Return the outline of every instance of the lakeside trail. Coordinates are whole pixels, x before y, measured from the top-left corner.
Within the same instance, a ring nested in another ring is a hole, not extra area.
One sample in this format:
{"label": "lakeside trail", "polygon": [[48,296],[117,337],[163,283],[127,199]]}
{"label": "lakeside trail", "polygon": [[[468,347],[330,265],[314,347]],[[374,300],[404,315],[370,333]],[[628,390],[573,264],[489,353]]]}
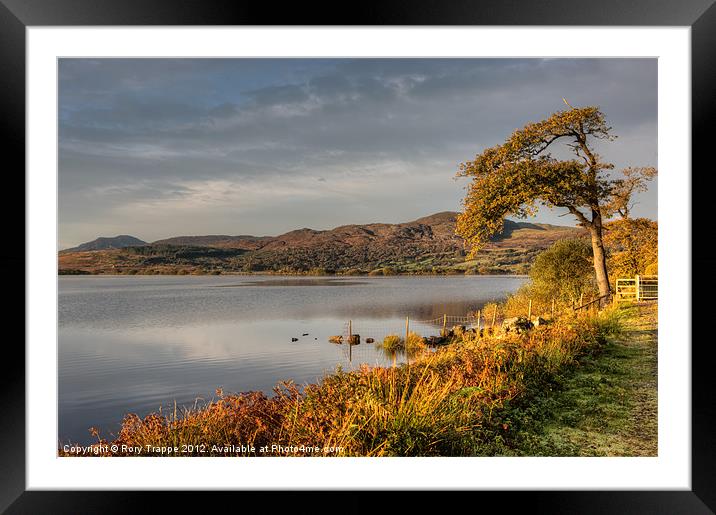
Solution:
{"label": "lakeside trail", "polygon": [[626,308],[623,312],[623,333],[608,343],[599,354],[581,358],[579,366],[556,378],[554,388],[534,398],[528,414],[542,414],[533,418],[526,416],[514,449],[519,455],[542,456],[658,456],[657,406],[657,362],[658,340],[656,303]]}

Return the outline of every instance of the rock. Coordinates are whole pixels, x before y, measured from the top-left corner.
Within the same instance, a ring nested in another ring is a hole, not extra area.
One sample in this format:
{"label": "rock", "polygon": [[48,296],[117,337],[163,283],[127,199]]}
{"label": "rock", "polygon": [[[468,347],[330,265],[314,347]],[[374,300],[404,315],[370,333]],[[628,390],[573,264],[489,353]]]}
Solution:
{"label": "rock", "polygon": [[342,344],[343,340],[343,339],[342,335],[337,335],[335,336],[330,336],[328,339],[329,342],[337,344]]}
{"label": "rock", "polygon": [[366,338],[366,343],[374,343],[375,340],[372,338]]}
{"label": "rock", "polygon": [[541,317],[537,316],[532,318],[532,323],[534,327],[538,327],[538,326],[547,324],[547,321]]}
{"label": "rock", "polygon": [[310,334],[308,333],[303,333],[302,336],[307,336]]}
{"label": "rock", "polygon": [[438,345],[444,343],[445,339],[445,337],[441,336],[431,336],[427,338],[427,344],[430,345]]}
{"label": "rock", "polygon": [[292,336],[291,341],[294,342],[298,341],[298,338],[293,337]]}
{"label": "rock", "polygon": [[352,345],[359,345],[360,343],[360,335],[356,334],[354,334],[349,336],[349,344]]}
{"label": "rock", "polygon": [[505,332],[509,332],[513,331],[519,334],[532,328],[533,324],[525,317],[512,317],[504,320],[502,324],[502,330]]}

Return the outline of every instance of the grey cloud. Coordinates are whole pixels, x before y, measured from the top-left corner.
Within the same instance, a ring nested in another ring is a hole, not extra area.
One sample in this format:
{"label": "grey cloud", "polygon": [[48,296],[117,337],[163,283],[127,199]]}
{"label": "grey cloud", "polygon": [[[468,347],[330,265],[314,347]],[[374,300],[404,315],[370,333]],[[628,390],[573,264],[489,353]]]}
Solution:
{"label": "grey cloud", "polygon": [[[614,59],[350,59],[346,60],[298,59],[157,59],[83,60],[73,59],[60,61],[60,193],[76,199],[94,194],[102,187],[127,201],[134,195],[182,195],[184,182],[207,179],[281,181],[287,178],[305,177],[330,184],[334,175],[394,163],[448,180],[452,176],[458,163],[503,140],[514,129],[564,108],[563,96],[574,105],[599,104],[621,139],[604,149],[605,157],[619,166],[627,164],[656,164],[656,60]],[[142,193],[110,187],[141,182]],[[442,197],[445,209],[457,209],[456,195]],[[103,210],[100,202],[88,214]]]}

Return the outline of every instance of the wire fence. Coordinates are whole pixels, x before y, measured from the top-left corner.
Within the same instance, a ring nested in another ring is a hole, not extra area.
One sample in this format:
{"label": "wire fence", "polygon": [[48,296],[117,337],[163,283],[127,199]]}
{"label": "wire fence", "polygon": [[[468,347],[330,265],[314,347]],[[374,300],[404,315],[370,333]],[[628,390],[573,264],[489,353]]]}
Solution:
{"label": "wire fence", "polygon": [[[534,314],[532,298],[527,300],[524,313],[508,317],[502,313],[498,313],[497,305],[462,316],[446,315],[428,319],[414,319],[407,317],[402,321],[398,319],[374,320],[350,320],[343,324],[342,333],[334,343],[344,343],[343,348],[344,355],[353,363],[371,362],[380,355],[393,360],[394,365],[399,358],[411,361],[411,351],[406,344],[393,347],[382,344],[387,337],[393,336],[405,343],[409,338],[409,334],[413,333],[427,340],[428,345],[444,342],[444,337],[451,336],[457,326],[467,330],[476,330],[480,337],[487,335],[495,335],[494,331],[509,330],[518,319],[527,320],[530,327],[546,322],[540,315],[544,315],[548,321],[568,313],[580,316],[598,312],[611,301],[612,293],[600,296],[594,295],[580,296],[579,301],[572,301],[571,305],[557,302],[554,297],[551,301],[551,305],[540,305],[538,314]],[[658,280],[656,276],[638,277],[634,279],[628,279],[631,283],[621,289],[618,286],[614,300],[619,301],[621,296],[634,300],[658,299]],[[508,318],[507,329],[501,328]],[[416,356],[421,350],[412,351]],[[625,292],[627,286],[633,289]]]}
{"label": "wire fence", "polygon": [[412,350],[403,346],[398,349],[388,350],[382,345],[387,336],[395,336],[405,342],[409,333],[414,333],[425,339],[446,337],[457,325],[467,330],[473,329],[477,330],[500,326],[502,319],[497,317],[496,312],[487,314],[483,316],[480,311],[463,316],[447,315],[429,319],[415,319],[408,317],[402,320],[398,319],[378,320],[349,320],[343,325],[341,339],[343,343],[343,354],[352,362],[370,362],[378,356],[394,361],[409,361],[420,352],[419,348]]}
{"label": "wire fence", "polygon": [[[405,322],[394,320],[379,321],[373,320],[351,320],[344,324],[342,333],[343,341],[348,342],[351,336],[359,336],[362,343],[382,342],[387,336],[394,335],[404,338],[408,332],[414,332],[424,337],[441,336],[445,330],[449,330],[458,325],[468,328],[477,327],[478,321],[477,316],[461,316],[445,315],[441,317],[423,320],[406,317]],[[484,320],[480,321],[484,328]]]}

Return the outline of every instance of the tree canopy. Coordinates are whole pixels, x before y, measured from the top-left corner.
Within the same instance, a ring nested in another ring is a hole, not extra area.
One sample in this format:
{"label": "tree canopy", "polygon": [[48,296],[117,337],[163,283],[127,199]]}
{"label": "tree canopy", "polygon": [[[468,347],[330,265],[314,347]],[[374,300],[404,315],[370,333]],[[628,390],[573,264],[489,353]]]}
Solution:
{"label": "tree canopy", "polygon": [[658,222],[643,218],[630,219],[626,218],[609,222],[605,226],[604,242],[609,252],[608,259],[609,272],[615,277],[632,277],[638,274],[643,275],[653,272],[658,262]]}
{"label": "tree canopy", "polygon": [[[611,177],[612,163],[603,162],[593,148],[593,140],[614,140],[611,129],[598,107],[589,106],[556,112],[546,119],[535,123],[530,123],[512,133],[503,144],[488,148],[472,160],[461,164],[456,175],[471,178],[463,204],[463,210],[457,220],[456,231],[471,246],[471,257],[494,235],[502,231],[506,215],[521,217],[535,214],[539,205],[566,209],[591,233],[594,268],[601,295],[610,291],[602,238],[602,222],[621,210],[628,210],[631,194],[643,187],[644,182],[657,173],[653,168],[628,169],[618,178]],[[564,142],[575,157],[571,159],[557,159],[550,152],[558,141]]]}

